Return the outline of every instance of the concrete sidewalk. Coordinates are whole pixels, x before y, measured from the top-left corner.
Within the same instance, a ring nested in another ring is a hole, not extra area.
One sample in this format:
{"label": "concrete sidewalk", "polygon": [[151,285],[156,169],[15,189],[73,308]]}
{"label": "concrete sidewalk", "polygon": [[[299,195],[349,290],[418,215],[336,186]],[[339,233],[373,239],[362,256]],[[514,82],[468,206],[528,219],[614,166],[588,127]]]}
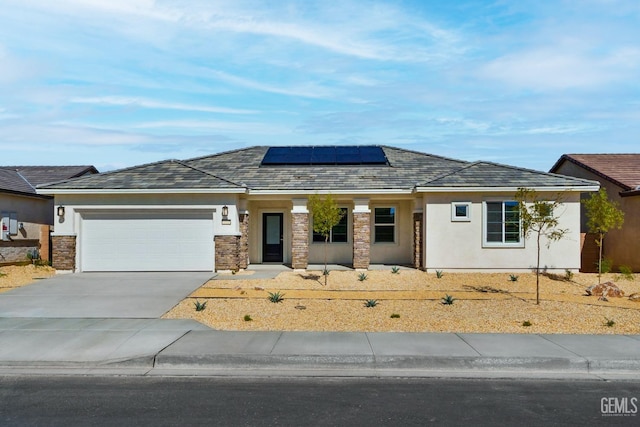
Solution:
{"label": "concrete sidewalk", "polygon": [[503,334],[271,332],[236,332],[214,331],[196,322],[187,320],[138,319],[65,319],[1,318],[0,323],[0,374],[48,373],[79,374],[273,376],[384,376],[407,377],[430,376],[485,376],[518,377],[526,376],[612,378],[640,379],[640,335],[565,335]]}

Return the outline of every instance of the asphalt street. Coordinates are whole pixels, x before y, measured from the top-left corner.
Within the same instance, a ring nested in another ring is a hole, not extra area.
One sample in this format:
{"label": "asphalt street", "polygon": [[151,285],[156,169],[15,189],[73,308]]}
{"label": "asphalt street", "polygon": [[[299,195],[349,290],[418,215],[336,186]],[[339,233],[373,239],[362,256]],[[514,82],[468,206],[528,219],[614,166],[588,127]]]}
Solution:
{"label": "asphalt street", "polygon": [[397,379],[261,378],[77,377],[31,377],[10,376],[0,378],[0,426],[91,426],[114,425],[158,426],[195,425],[237,426],[362,426],[465,425],[536,426],[638,425],[640,418],[637,400],[640,396],[640,382],[577,380],[433,379]]}

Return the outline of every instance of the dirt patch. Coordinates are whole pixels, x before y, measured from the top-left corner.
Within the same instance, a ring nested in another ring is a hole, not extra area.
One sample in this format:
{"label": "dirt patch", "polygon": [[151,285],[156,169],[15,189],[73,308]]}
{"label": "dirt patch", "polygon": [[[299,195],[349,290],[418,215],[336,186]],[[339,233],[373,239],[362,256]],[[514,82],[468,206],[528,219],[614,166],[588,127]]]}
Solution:
{"label": "dirt patch", "polygon": [[[191,318],[220,330],[243,330],[338,331],[455,332],[633,334],[640,334],[640,303],[625,298],[610,298],[606,302],[585,294],[585,289],[599,281],[594,274],[575,274],[571,281],[541,276],[540,289],[541,304],[535,305],[535,274],[519,274],[515,282],[509,274],[461,274],[445,273],[442,278],[416,270],[404,270],[397,274],[387,271],[369,271],[366,280],[359,280],[359,273],[352,271],[331,271],[327,287],[314,278],[321,272],[296,273],[285,272],[270,280],[211,280],[166,314],[165,318]],[[615,281],[627,295],[640,291],[640,280],[623,280],[615,275],[607,275],[602,281]],[[266,299],[271,291],[284,293],[284,302],[273,303]],[[193,307],[196,300],[207,301],[207,309],[197,313]],[[442,298],[449,294],[455,299],[452,305],[442,305]],[[376,307],[364,307],[367,299],[377,300]],[[605,326],[608,320],[614,320],[613,326]],[[244,321],[245,315],[249,315],[252,321]],[[305,306],[304,310],[295,307]]]}
{"label": "dirt patch", "polygon": [[31,264],[24,266],[6,266],[0,267],[0,292],[4,292],[8,290],[27,285],[39,279],[43,279],[53,276],[57,272],[53,268],[46,266],[37,266]]}

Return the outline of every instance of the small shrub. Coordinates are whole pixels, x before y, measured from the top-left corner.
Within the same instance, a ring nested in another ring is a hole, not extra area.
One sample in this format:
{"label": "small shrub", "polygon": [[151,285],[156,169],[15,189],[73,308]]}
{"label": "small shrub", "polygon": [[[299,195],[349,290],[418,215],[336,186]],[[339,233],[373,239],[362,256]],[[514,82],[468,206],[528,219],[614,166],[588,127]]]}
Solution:
{"label": "small shrub", "polygon": [[391,269],[392,274],[399,274],[400,272],[400,271],[399,267],[395,266]]}
{"label": "small shrub", "polygon": [[619,270],[622,276],[625,280],[634,280],[634,275],[632,270],[629,266],[623,265],[619,266]]}
{"label": "small shrub", "polygon": [[441,270],[436,270],[436,277],[439,279],[443,277],[443,271]]}
{"label": "small shrub", "polygon": [[284,293],[282,293],[279,291],[274,293],[269,292],[268,300],[273,303],[278,303],[283,301],[284,299]]}
{"label": "small shrub", "polygon": [[456,299],[454,298],[450,295],[446,294],[445,297],[442,298],[442,304],[447,305],[453,305],[453,304]]}
{"label": "small shrub", "polygon": [[378,303],[378,301],[374,299],[370,299],[365,301],[364,306],[369,308],[370,307],[376,307]]}
{"label": "small shrub", "polygon": [[615,321],[612,319],[606,318],[605,316],[605,321],[604,325],[608,327],[613,327],[615,325]]}
{"label": "small shrub", "polygon": [[566,269],[565,272],[565,276],[564,278],[565,280],[570,282],[573,281],[574,275],[574,274],[570,269]]}
{"label": "small shrub", "polygon": [[532,323],[529,321],[527,320],[523,322],[522,325],[524,327],[528,327],[532,326]]}
{"label": "small shrub", "polygon": [[328,276],[330,273],[328,269],[324,269],[322,273],[324,277],[325,276]]}
{"label": "small shrub", "polygon": [[207,301],[200,303],[197,299],[194,303],[195,309],[197,311],[201,311],[205,310],[207,303]]}
{"label": "small shrub", "polygon": [[390,318],[400,318],[400,314],[394,313],[392,314],[391,314]]}
{"label": "small shrub", "polygon": [[253,320],[249,314],[246,314],[244,317],[244,321],[247,322],[251,321]]}
{"label": "small shrub", "polygon": [[510,276],[510,281],[513,282],[517,282],[519,277],[518,275],[512,274]]}
{"label": "small shrub", "polygon": [[[612,268],[613,261],[612,260],[608,258],[604,258],[603,260],[602,258],[601,266],[600,270],[602,274],[610,273]],[[597,266],[600,263],[596,263]]]}
{"label": "small shrub", "polygon": [[363,273],[360,273],[358,277],[358,280],[362,282],[363,281],[367,280],[368,277],[367,274]]}

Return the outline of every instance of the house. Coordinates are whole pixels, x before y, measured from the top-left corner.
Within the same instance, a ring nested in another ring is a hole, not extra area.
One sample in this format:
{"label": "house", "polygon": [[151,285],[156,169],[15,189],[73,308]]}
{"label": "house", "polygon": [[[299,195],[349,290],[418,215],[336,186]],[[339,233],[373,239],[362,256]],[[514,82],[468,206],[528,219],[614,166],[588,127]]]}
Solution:
{"label": "house", "polygon": [[0,205],[2,234],[0,238],[0,263],[22,262],[27,260],[27,253],[37,249],[43,259],[49,259],[49,228],[54,222],[53,196],[37,194],[35,189],[36,185],[98,173],[94,166],[0,166]]}
{"label": "house", "polygon": [[331,231],[328,262],[348,265],[365,270],[372,264],[409,265],[422,269],[504,271],[528,270],[535,265],[536,245],[522,240],[518,209],[512,198],[519,187],[528,187],[554,198],[558,192],[566,193],[560,225],[572,232],[544,253],[542,263],[552,269],[578,269],[580,265],[580,193],[599,189],[596,182],[486,162],[468,162],[386,146],[253,147],[183,161],[169,160],[38,187],[39,194],[54,196],[58,216],[52,238],[54,267],[64,270],[85,271],[238,270],[251,264],[270,263],[288,264],[296,270],[324,261],[322,239],[314,235],[307,197],[313,194],[331,194],[346,214],[342,222]]}
{"label": "house", "polygon": [[[618,203],[624,214],[624,223],[621,229],[608,232],[605,238],[603,246],[603,257],[613,261],[612,269],[617,272],[620,266],[627,266],[636,272],[640,272],[640,154],[564,154],[551,169],[551,173],[557,173],[586,179],[599,181],[602,187],[606,189],[609,199]],[[585,240],[582,252],[582,266],[585,271],[597,271],[598,249],[595,243],[595,235],[587,234],[586,217],[583,212],[583,218],[581,229]]]}

